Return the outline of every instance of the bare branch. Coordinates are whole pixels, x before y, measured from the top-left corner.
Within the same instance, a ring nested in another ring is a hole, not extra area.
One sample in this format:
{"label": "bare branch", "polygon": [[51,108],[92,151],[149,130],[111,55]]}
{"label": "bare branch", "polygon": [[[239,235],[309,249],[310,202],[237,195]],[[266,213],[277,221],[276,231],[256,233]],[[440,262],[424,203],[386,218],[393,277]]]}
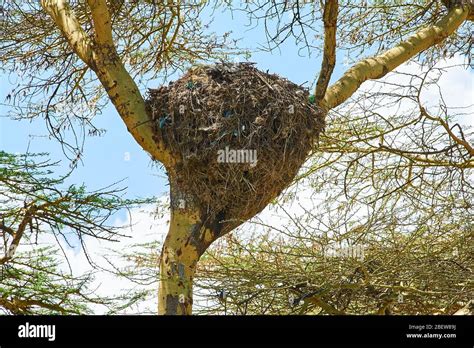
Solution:
{"label": "bare branch", "polygon": [[67,0],[42,0],[41,4],[43,8],[53,19],[58,27],[61,31],[71,47],[74,51],[84,62],[90,66],[93,64],[93,53],[92,44],[90,39],[81,26],[73,11],[71,9]]}
{"label": "bare branch", "polygon": [[12,259],[15,253],[16,249],[17,249],[24,234],[25,230],[29,224],[31,224],[34,215],[37,209],[37,208],[33,203],[29,208],[25,208],[25,214],[22,220],[19,225],[17,230],[14,234],[14,236],[7,251],[7,255],[0,259],[0,266]]}
{"label": "bare branch", "polygon": [[331,109],[341,104],[354,94],[359,88],[363,82],[372,79],[378,79],[382,77],[419,53],[436,44],[442,41],[456,31],[459,26],[468,18],[470,9],[466,6],[452,8],[446,16],[432,26],[422,29],[417,33],[381,55],[363,60],[352,67],[333,85],[327,91],[322,104],[327,110]]}
{"label": "bare branch", "polygon": [[80,58],[94,70],[127,128],[139,145],[155,159],[166,165],[171,162],[171,157],[164,149],[159,139],[154,139],[149,117],[144,100],[136,84],[124,66],[112,40],[112,32],[110,14],[105,0],[91,0],[87,2],[91,8],[96,36],[95,48],[85,33],[66,0],[42,0],[42,6],[51,16],[66,37],[70,45]]}
{"label": "bare branch", "polygon": [[441,118],[432,116],[428,113],[424,107],[420,107],[420,111],[423,116],[431,120],[439,122],[441,124],[453,141],[459,145],[463,146],[468,152],[471,157],[474,157],[474,149],[470,144],[469,142],[464,139],[462,139],[457,136],[453,133],[452,129],[448,124],[448,123]]}
{"label": "bare branch", "polygon": [[88,4],[91,10],[95,31],[96,38],[96,42],[99,44],[113,45],[112,30],[111,19],[109,11],[107,5],[106,0],[88,0]]}
{"label": "bare branch", "polygon": [[330,79],[336,63],[336,34],[338,15],[338,0],[327,0],[324,9],[323,19],[325,32],[324,39],[324,54],[321,69],[315,91],[315,98],[318,105],[324,99]]}

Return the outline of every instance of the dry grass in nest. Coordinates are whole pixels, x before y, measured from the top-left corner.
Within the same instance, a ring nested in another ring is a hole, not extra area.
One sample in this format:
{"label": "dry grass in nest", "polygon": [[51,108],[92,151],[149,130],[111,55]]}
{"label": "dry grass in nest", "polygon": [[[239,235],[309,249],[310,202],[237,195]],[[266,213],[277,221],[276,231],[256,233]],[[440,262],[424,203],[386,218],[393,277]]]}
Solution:
{"label": "dry grass in nest", "polygon": [[[251,63],[223,64],[194,67],[178,80],[160,88],[150,90],[147,102],[157,136],[164,140],[165,145],[178,160],[175,168],[168,168],[173,190],[177,190],[190,203],[197,204],[207,219],[246,220],[259,212],[287,186],[291,183],[315,143],[324,125],[324,116],[321,110],[310,103],[308,90],[274,74],[270,74],[259,71]],[[251,150],[245,154],[256,154],[257,162],[236,163],[218,162],[219,154],[226,150]]]}

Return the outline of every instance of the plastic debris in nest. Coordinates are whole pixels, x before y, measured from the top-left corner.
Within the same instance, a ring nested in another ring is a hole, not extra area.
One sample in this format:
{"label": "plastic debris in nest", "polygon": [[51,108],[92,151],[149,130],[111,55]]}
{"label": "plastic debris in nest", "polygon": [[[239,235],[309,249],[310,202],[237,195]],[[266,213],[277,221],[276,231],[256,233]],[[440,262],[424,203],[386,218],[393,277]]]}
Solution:
{"label": "plastic debris in nest", "polygon": [[199,206],[204,218],[214,223],[216,219],[236,222],[246,220],[259,212],[285,188],[291,183],[309,153],[317,142],[317,138],[324,126],[324,114],[310,99],[308,90],[274,74],[269,74],[258,70],[250,63],[203,65],[192,68],[178,80],[160,88],[149,90],[147,105],[155,126],[155,136],[163,140],[164,144],[177,160],[175,166],[168,169],[173,192],[177,192],[191,204]]}

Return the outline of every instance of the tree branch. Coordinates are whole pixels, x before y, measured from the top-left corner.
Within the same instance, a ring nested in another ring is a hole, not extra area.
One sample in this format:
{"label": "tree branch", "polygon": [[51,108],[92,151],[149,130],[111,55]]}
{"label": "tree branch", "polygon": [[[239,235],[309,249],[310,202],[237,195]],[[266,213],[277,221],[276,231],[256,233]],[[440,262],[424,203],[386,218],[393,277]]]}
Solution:
{"label": "tree branch", "polygon": [[307,298],[306,299],[306,300],[322,309],[327,313],[333,315],[346,315],[346,313],[337,309],[337,308],[324,301],[318,296],[314,295]]}
{"label": "tree branch", "polygon": [[65,0],[41,0],[41,4],[43,8],[52,18],[65,37],[71,47],[74,51],[88,66],[92,66],[93,62],[93,54],[92,43],[86,32],[83,29],[70,7],[68,2]]}
{"label": "tree branch", "polygon": [[0,222],[0,230],[1,230],[11,235],[12,236],[14,236],[15,232],[13,229],[5,225],[3,224],[5,223]]}
{"label": "tree branch", "polygon": [[14,235],[6,254],[3,258],[0,258],[0,265],[4,264],[13,258],[15,252],[18,247],[21,240],[28,225],[31,224],[34,215],[38,208],[33,204],[27,208],[25,206],[25,214],[22,220],[19,225],[17,230]]}
{"label": "tree branch", "polygon": [[47,303],[43,301],[39,300],[24,299],[16,298],[16,297],[11,300],[4,298],[0,297],[0,305],[8,310],[14,314],[31,314],[30,308],[35,306],[58,312],[64,314],[72,313],[75,314],[79,314],[75,311],[69,311],[65,309],[58,304]]}
{"label": "tree branch", "polygon": [[432,116],[428,113],[424,107],[420,106],[420,111],[423,116],[431,120],[439,122],[441,124],[453,141],[459,145],[463,146],[467,151],[471,157],[474,157],[474,149],[470,144],[469,142],[456,136],[446,121],[445,121],[440,117],[436,117]]}
{"label": "tree branch", "polygon": [[113,45],[112,30],[111,20],[109,11],[107,5],[106,0],[87,0],[88,4],[91,10],[92,16],[95,32],[96,38],[96,42],[99,44]]}
{"label": "tree branch", "polygon": [[93,24],[96,36],[93,42],[85,33],[66,0],[41,0],[42,7],[52,17],[74,51],[94,71],[107,92],[110,99],[130,132],[139,145],[155,159],[167,166],[174,162],[169,152],[165,150],[162,140],[157,138],[153,132],[145,102],[136,84],[124,66],[117,52],[113,41],[110,14],[105,0],[88,0],[93,19]]}
{"label": "tree branch", "polygon": [[457,6],[470,6],[471,11],[470,12],[467,18],[468,20],[473,21],[474,19],[474,0],[442,0],[443,3],[448,9],[449,10]]}
{"label": "tree branch", "polygon": [[320,105],[322,100],[323,100],[336,63],[336,37],[338,14],[338,0],[327,0],[324,8],[323,19],[325,32],[324,41],[324,51],[321,69],[315,91],[315,97],[316,103]]}
{"label": "tree branch", "polygon": [[467,19],[470,14],[470,7],[466,5],[452,8],[445,17],[433,25],[419,31],[419,32],[380,55],[375,57],[366,59],[358,63],[351,68],[333,85],[328,89],[322,102],[322,105],[327,111],[341,104],[354,94],[359,88],[363,82],[372,79],[378,79],[382,77],[419,53],[436,44],[442,41],[455,32],[462,23]]}

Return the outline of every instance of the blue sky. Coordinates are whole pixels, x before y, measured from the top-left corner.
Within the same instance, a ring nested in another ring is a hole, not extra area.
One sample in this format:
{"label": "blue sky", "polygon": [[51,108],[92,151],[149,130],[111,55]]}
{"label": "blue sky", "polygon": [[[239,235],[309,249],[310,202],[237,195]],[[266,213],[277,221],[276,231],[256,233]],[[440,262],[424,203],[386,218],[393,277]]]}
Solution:
{"label": "blue sky", "polygon": [[[101,137],[90,137],[86,139],[83,161],[74,172],[70,179],[70,183],[84,183],[91,189],[97,189],[123,179],[122,186],[128,186],[127,197],[141,197],[153,195],[159,196],[167,192],[166,177],[162,171],[152,164],[148,156],[135,142],[113,107],[109,104],[104,110],[102,114],[97,116],[94,123],[97,127],[107,129],[107,133]],[[279,50],[272,53],[266,52],[258,52],[257,48],[264,44],[266,39],[261,26],[253,29],[249,30],[246,16],[235,11],[233,15],[217,11],[210,30],[220,34],[229,31],[233,32],[232,37],[242,39],[239,46],[254,51],[250,60],[257,63],[257,67],[261,70],[279,74],[299,84],[307,82],[306,86],[311,86],[319,70],[320,64],[320,57],[301,56],[293,40],[289,39]],[[61,146],[57,141],[48,139],[44,119],[38,119],[32,122],[11,120],[6,117],[7,108],[0,105],[0,149],[14,153],[25,153],[29,147],[30,152],[49,152],[52,160],[62,160],[61,165],[56,169],[59,174],[68,172],[69,163],[61,151]],[[12,86],[7,76],[0,76],[0,104],[5,102],[5,98]],[[338,64],[333,77],[337,78],[342,72],[342,64]],[[148,85],[154,86],[152,82]]]}

